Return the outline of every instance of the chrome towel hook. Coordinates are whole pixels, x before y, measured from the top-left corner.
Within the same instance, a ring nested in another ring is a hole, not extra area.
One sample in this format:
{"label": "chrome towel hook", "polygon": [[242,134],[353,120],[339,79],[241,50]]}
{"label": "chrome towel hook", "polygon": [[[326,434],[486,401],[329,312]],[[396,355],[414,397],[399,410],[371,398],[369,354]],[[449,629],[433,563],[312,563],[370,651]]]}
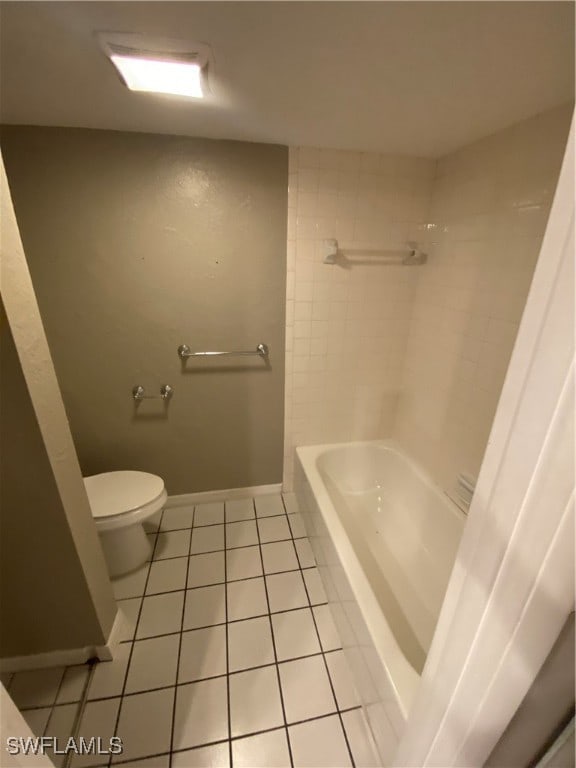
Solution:
{"label": "chrome towel hook", "polygon": [[134,400],[138,402],[144,399],[157,399],[159,398],[167,401],[171,399],[174,393],[174,388],[167,384],[161,387],[159,395],[146,395],[144,387],[141,385],[135,385],[132,390],[132,396]]}

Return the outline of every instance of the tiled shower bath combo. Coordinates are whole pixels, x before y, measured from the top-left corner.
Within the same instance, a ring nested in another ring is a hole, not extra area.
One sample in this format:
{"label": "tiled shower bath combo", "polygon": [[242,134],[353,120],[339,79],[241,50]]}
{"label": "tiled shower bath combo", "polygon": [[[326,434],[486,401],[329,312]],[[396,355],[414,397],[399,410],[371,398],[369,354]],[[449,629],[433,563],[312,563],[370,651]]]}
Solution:
{"label": "tiled shower bath combo", "polygon": [[[448,491],[461,471],[477,476],[523,310],[553,197],[572,109],[570,105],[552,109],[467,145],[436,160],[428,158],[291,146],[288,202],[284,488],[292,488],[296,446],[393,438]],[[429,257],[424,267],[395,264],[393,256],[404,252],[409,241],[417,242]],[[336,237],[344,258],[334,265],[323,263],[324,239]]]}
{"label": "tiled shower bath combo", "polygon": [[[388,3],[0,2],[1,127],[2,286],[0,308],[2,414],[0,480],[0,718],[17,749],[0,749],[0,768],[29,766],[21,751],[44,752],[57,768],[302,768],[540,765],[565,718],[560,688],[569,678],[554,651],[573,615],[573,552],[568,553],[573,462],[567,459],[573,348],[574,3]],[[562,669],[552,697],[537,696],[549,659]]]}

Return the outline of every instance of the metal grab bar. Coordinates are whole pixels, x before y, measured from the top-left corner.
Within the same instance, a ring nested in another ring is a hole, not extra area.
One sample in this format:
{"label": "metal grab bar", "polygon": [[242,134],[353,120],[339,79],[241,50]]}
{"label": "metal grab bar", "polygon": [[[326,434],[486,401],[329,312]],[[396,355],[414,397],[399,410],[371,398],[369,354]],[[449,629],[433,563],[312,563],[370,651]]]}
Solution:
{"label": "metal grab bar", "polygon": [[189,346],[185,344],[180,345],[178,348],[178,354],[181,360],[184,360],[191,357],[202,357],[225,356],[252,356],[256,355],[266,359],[269,354],[269,347],[265,344],[262,343],[257,346],[255,350],[245,351],[216,351],[194,352],[191,351]]}

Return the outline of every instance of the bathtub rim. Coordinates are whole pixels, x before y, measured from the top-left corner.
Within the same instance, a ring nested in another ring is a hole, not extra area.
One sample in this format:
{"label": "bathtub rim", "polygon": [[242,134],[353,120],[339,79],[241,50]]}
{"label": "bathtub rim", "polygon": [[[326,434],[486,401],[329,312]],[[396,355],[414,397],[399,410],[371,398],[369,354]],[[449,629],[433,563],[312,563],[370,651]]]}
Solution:
{"label": "bathtub rim", "polygon": [[371,447],[388,450],[398,455],[411,466],[422,482],[426,484],[464,524],[466,516],[442,489],[437,486],[426,472],[391,438],[366,441],[354,441],[306,446],[299,446],[295,449],[298,460],[315,498],[339,558],[346,573],[353,593],[372,638],[375,650],[389,681],[402,714],[406,721],[422,676],[409,663],[399,646],[384,616],[377,598],[360,562],[322,478],[318,465],[318,457],[329,452],[342,449]]}

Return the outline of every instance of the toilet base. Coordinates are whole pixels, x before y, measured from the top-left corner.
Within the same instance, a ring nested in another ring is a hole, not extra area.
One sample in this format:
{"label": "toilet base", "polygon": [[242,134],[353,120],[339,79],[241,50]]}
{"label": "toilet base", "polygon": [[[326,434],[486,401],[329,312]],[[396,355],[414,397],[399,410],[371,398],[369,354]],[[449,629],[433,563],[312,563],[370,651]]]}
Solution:
{"label": "toilet base", "polygon": [[143,565],[149,557],[151,552],[151,546],[142,524],[136,523],[128,526],[107,531],[98,531],[110,577],[115,578],[135,570]]}

